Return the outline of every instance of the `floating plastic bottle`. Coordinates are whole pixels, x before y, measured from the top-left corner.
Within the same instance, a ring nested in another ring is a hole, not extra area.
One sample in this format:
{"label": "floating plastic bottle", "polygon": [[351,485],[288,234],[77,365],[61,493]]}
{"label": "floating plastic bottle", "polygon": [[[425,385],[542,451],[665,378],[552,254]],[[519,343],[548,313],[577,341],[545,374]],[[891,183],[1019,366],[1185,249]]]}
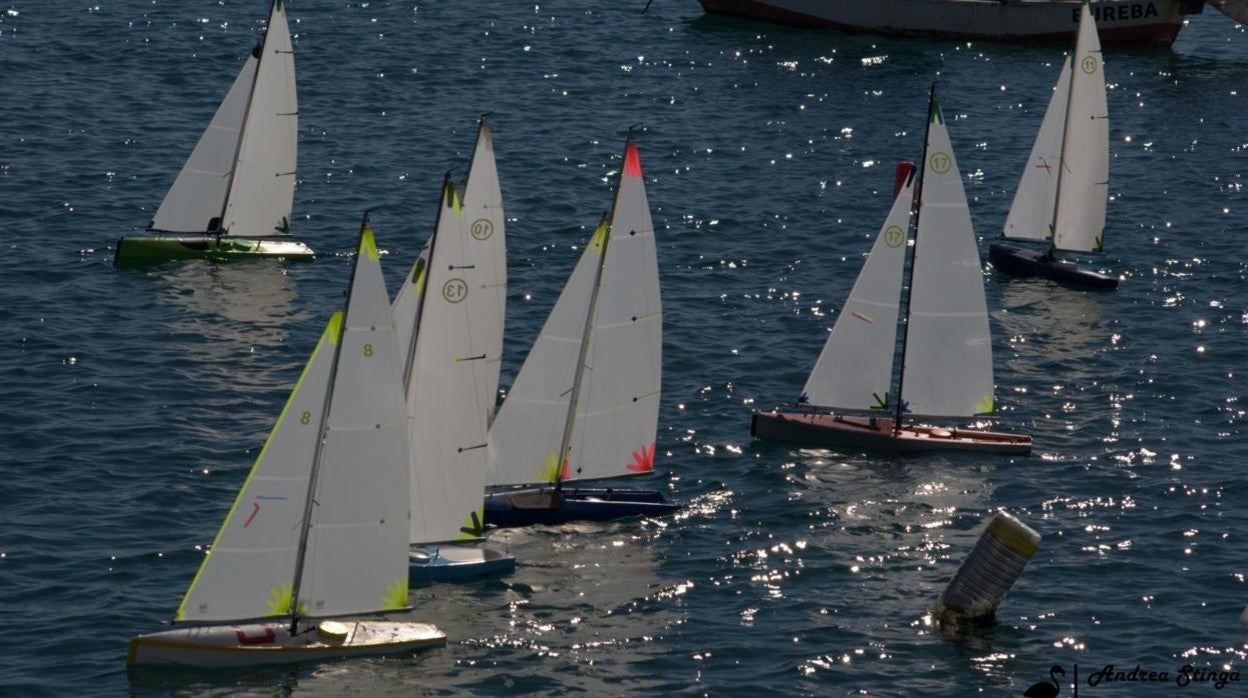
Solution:
{"label": "floating plastic bottle", "polygon": [[987,622],[992,620],[998,607],[1038,547],[1042,536],[1010,514],[1001,512],[994,517],[937,602],[936,617],[941,622]]}

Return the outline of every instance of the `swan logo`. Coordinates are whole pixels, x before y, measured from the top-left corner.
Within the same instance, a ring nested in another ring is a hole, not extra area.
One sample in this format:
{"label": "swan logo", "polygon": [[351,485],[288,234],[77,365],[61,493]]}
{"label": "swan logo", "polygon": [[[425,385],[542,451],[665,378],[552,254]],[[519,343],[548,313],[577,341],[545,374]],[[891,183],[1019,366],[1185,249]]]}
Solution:
{"label": "swan logo", "polygon": [[1055,698],[1061,694],[1061,685],[1058,679],[1059,676],[1064,677],[1066,672],[1060,665],[1052,665],[1049,671],[1049,680],[1037,682],[1028,688],[1023,694],[1025,698]]}

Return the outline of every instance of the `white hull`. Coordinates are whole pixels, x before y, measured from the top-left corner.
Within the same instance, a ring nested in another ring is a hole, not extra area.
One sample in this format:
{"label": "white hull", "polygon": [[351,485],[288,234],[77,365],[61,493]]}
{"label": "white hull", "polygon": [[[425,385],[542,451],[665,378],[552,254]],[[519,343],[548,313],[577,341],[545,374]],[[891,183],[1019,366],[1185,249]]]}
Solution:
{"label": "white hull", "polygon": [[135,637],[130,643],[127,663],[132,666],[175,666],[205,668],[240,667],[267,664],[315,661],[367,655],[409,652],[423,648],[445,645],[446,635],[434,625],[422,623],[363,620],[341,622],[348,632],[340,641],[322,634],[315,625],[291,637],[288,623],[263,623],[185,627]]}
{"label": "white hull", "polygon": [[[873,0],[866,2],[859,0],[699,0],[706,11],[747,16],[801,26],[820,26],[888,34],[939,36],[962,39],[1072,41],[1077,30],[1081,0]],[[1200,13],[1204,0],[1099,0],[1091,5],[1104,43],[1172,44],[1187,14]]]}

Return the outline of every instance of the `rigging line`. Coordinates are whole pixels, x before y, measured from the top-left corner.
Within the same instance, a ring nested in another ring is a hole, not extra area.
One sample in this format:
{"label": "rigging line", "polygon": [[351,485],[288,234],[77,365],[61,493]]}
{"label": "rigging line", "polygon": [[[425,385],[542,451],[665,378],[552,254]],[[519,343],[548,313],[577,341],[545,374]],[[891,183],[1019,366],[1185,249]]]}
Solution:
{"label": "rigging line", "polygon": [[904,404],[902,393],[904,381],[906,354],[910,324],[909,319],[914,282],[914,271],[919,243],[919,221],[922,210],[922,199],[923,187],[927,166],[928,150],[930,143],[931,124],[939,112],[939,106],[936,95],[936,84],[934,80],[931,87],[929,97],[929,106],[925,129],[924,143],[920,163],[920,167],[912,201],[914,233],[914,243],[910,255],[909,283],[906,287],[905,321],[903,328],[900,363],[898,374],[893,432],[894,437],[900,435]]}

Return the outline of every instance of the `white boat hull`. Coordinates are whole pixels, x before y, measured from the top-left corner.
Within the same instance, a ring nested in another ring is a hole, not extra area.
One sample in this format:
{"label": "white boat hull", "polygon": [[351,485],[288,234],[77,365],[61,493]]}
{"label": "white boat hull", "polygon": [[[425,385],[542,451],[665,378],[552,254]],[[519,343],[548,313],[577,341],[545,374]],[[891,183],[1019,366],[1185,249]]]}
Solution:
{"label": "white boat hull", "polygon": [[[800,26],[815,26],[889,34],[936,36],[964,39],[1049,41],[1073,41],[1078,25],[1081,0],[873,0],[866,2],[859,0],[699,0],[706,11],[746,16]],[[1100,0],[1091,5],[1103,43],[1171,44],[1182,27],[1185,15],[1199,13],[1203,8],[1204,0]]]}
{"label": "white boat hull", "polygon": [[140,636],[131,640],[127,661],[129,666],[173,666],[203,668],[239,667],[268,664],[326,660],[368,655],[409,652],[424,648],[445,645],[446,635],[433,624],[374,620],[341,621],[347,630],[345,637],[337,640],[318,631],[318,627],[314,625],[292,637],[288,623],[262,623],[185,627]]}

